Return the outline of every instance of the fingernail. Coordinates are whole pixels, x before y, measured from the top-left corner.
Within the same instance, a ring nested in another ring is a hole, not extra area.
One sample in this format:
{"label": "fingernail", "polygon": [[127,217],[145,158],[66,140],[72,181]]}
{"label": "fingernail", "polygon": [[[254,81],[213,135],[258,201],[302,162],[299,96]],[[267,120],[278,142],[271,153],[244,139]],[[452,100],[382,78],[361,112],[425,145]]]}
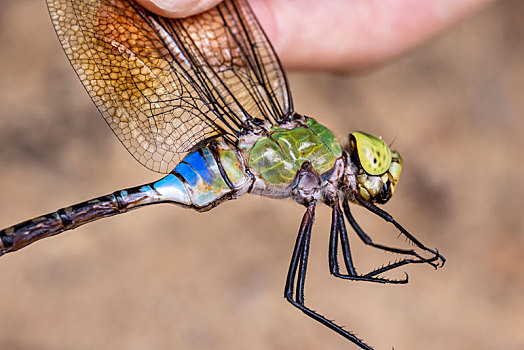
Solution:
{"label": "fingernail", "polygon": [[144,6],[153,11],[162,15],[170,17],[185,17],[197,14],[209,9],[218,4],[222,0],[141,0]]}

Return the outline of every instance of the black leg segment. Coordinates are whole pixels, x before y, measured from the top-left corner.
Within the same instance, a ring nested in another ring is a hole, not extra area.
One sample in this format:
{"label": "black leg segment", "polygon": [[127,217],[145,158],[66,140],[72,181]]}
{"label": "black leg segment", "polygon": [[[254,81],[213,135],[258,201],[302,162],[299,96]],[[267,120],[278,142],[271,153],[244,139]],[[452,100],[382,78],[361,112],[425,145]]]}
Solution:
{"label": "black leg segment", "polygon": [[[329,260],[330,272],[336,277],[349,280],[396,284],[404,284],[408,282],[407,278],[399,280],[376,277],[385,267],[373,271],[365,274],[357,274],[352,258],[349,242],[348,234],[346,228],[344,217],[337,200],[332,205],[332,219],[329,249]],[[338,240],[340,239],[343,256],[347,272],[347,274],[342,274],[339,269],[338,260]],[[407,264],[405,262],[399,264],[400,262],[389,265],[399,265],[384,270],[385,271]]]}
{"label": "black leg segment", "polygon": [[[421,255],[410,253],[406,253],[404,254],[412,255],[424,260],[424,262],[428,263],[436,268],[441,267],[445,264],[446,260],[443,256],[439,254],[438,250],[433,249],[429,248],[424,245],[412,235],[393,218],[390,214],[361,197],[358,193],[354,194],[356,200],[364,207],[373,213],[380,217],[386,221],[391,223],[399,230],[401,234],[405,236],[409,242],[413,243],[417,247],[433,255],[432,258],[426,259],[419,256]],[[349,217],[352,217],[349,211],[349,207],[346,200],[344,207],[344,209],[348,208],[346,215],[349,214],[348,220],[352,221]],[[357,224],[356,226],[357,227],[353,226],[355,230],[359,233],[356,227],[360,229]],[[359,231],[363,232],[362,230]]]}
{"label": "black leg segment", "polygon": [[[302,311],[307,315],[341,335],[363,349],[372,350],[372,348],[354,335],[316,312],[305,306],[304,297],[304,287],[312,226],[314,221],[315,207],[315,203],[310,203],[307,208],[302,220],[296,241],[286,281],[285,290],[285,298],[293,305]],[[293,291],[296,282],[296,290],[295,299]]]}

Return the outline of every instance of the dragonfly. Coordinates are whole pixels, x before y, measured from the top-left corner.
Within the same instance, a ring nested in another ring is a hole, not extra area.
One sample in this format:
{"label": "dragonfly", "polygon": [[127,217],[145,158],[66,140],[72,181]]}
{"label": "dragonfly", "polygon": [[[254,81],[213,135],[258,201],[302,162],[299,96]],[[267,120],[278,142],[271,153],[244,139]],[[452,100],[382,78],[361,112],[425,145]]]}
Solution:
{"label": "dragonfly", "polygon": [[[285,283],[284,295],[289,302],[304,313],[363,349],[373,348],[352,333],[305,305],[304,290],[311,235],[317,205],[323,202],[333,210],[329,238],[329,268],[332,275],[340,279],[388,284],[406,284],[409,278],[391,279],[383,275],[408,264],[427,264],[436,268],[444,265],[445,259],[436,249],[426,247],[378,205],[388,202],[395,191],[402,169],[402,157],[380,138],[364,132],[351,132],[343,146],[328,128],[310,117],[295,112],[288,80],[277,55],[246,0],[226,0],[204,13],[182,19],[167,19],[150,12],[132,0],[46,0],[50,16],[63,49],[82,83],[108,125],[133,157],[145,167],[163,176],[158,180],[79,203],[15,225],[0,231],[0,255],[18,250],[40,239],[56,235],[96,220],[154,204],[167,203],[204,212],[224,202],[249,194],[281,199],[290,198],[305,207]],[[407,248],[393,247],[377,243],[359,226],[350,209],[350,204],[361,206],[391,224],[412,245]],[[350,248],[346,220],[359,238],[372,248],[403,255],[401,259],[367,272],[357,272]]]}

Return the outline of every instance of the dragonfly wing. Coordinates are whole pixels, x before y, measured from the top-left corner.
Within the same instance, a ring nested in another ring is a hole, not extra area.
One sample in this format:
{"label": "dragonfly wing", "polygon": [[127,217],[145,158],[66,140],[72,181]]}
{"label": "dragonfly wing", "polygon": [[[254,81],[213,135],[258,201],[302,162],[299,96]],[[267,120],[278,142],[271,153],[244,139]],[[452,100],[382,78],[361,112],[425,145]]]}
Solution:
{"label": "dragonfly wing", "polygon": [[256,118],[267,120],[273,124],[282,122],[293,113],[292,101],[285,75],[271,46],[245,0],[226,0],[217,7],[199,15],[182,19],[167,19],[154,15],[132,1],[98,0],[47,0],[49,11],[59,39],[77,74],[99,110],[116,135],[128,150],[141,164],[154,171],[168,173],[187,151],[219,135],[232,140]]}

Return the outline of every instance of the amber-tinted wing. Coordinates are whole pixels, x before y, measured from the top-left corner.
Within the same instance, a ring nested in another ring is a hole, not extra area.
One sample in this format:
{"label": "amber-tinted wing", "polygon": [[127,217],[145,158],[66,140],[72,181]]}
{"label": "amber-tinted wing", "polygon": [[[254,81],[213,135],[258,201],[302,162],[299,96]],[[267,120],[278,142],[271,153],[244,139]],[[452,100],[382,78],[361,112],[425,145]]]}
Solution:
{"label": "amber-tinted wing", "polygon": [[199,15],[182,19],[167,19],[152,14],[133,1],[99,0],[47,0],[49,11],[58,36],[67,55],[84,86],[109,125],[127,149],[141,164],[154,171],[165,173],[171,170],[183,154],[194,147],[220,135],[232,139],[255,118],[265,119],[273,124],[285,121],[294,111],[286,78],[274,51],[245,0],[226,0],[217,7]]}

